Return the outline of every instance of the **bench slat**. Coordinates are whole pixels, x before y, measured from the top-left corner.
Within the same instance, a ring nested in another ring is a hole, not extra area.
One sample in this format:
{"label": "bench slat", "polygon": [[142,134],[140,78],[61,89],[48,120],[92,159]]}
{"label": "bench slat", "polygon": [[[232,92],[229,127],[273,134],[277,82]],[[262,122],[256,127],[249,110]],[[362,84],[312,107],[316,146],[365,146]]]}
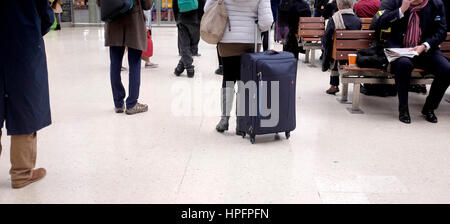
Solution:
{"label": "bench slat", "polygon": [[301,23],[300,25],[300,29],[305,30],[311,29],[316,30],[324,30],[325,28],[325,27],[324,23]]}
{"label": "bench slat", "polygon": [[362,24],[362,30],[369,30],[370,26],[370,24]]}
{"label": "bench slat", "polygon": [[374,39],[375,37],[375,31],[368,31],[370,30],[364,31],[359,31],[361,30],[355,31],[351,30],[353,31],[348,30],[344,31],[340,30],[341,31],[336,31],[336,37],[338,40],[341,39]]}
{"label": "bench slat", "polygon": [[310,23],[324,23],[325,21],[326,20],[322,17],[300,17],[300,23],[305,23],[303,22]]}
{"label": "bench slat", "polygon": [[441,45],[441,50],[444,51],[450,51],[450,42],[443,42]]}
{"label": "bench slat", "polygon": [[450,53],[445,53],[445,55],[450,61]]}
{"label": "bench slat", "polygon": [[355,54],[357,53],[356,49],[355,51],[336,51],[336,56],[335,60],[342,61],[348,61],[348,55],[351,54]]}
{"label": "bench slat", "polygon": [[360,39],[362,40],[336,40],[336,49],[349,49],[353,50],[354,49],[358,50],[361,49],[365,49],[369,47],[373,41],[371,40],[364,40]]}
{"label": "bench slat", "polygon": [[320,37],[324,35],[324,30],[301,30],[300,32],[300,36],[303,37]]}
{"label": "bench slat", "polygon": [[[386,72],[382,70],[381,69],[371,68],[362,68],[357,66],[351,65],[344,65],[340,67],[343,69],[347,71],[365,71],[382,72]],[[419,73],[423,73],[426,71],[422,69],[415,68],[413,71],[414,72]]]}
{"label": "bench slat", "polygon": [[317,41],[321,41],[321,38],[304,38],[302,39],[306,42]]}
{"label": "bench slat", "polygon": [[360,18],[361,22],[361,23],[365,24],[369,24],[372,23],[373,19],[371,18]]}

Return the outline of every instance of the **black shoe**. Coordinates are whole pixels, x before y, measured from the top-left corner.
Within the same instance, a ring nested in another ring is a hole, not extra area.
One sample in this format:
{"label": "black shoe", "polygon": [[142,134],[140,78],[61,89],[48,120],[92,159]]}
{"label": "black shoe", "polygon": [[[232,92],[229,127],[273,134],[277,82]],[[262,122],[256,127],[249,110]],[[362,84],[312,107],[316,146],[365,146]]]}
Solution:
{"label": "black shoe", "polygon": [[187,71],[187,75],[189,78],[193,78],[195,74],[195,70],[193,69],[188,69]]}
{"label": "black shoe", "polygon": [[184,71],[184,67],[183,69],[180,69],[178,66],[176,69],[175,67],[174,73],[176,76],[180,76]]}
{"label": "black shoe", "polygon": [[411,119],[408,106],[406,105],[400,105],[399,108],[399,120],[404,123],[409,124],[411,123]]}
{"label": "black shoe", "polygon": [[223,66],[219,66],[219,67],[215,72],[215,74],[219,75],[223,75]]}
{"label": "black shoe", "polygon": [[425,109],[425,107],[422,111],[422,115],[424,116],[425,120],[426,120],[431,123],[438,123],[438,119],[435,114],[434,111],[435,110]]}

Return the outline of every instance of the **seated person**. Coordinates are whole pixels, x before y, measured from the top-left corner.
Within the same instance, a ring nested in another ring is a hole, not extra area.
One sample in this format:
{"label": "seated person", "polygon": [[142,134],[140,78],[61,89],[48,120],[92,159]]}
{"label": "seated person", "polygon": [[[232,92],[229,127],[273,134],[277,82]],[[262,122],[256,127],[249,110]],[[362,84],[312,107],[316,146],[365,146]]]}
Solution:
{"label": "seated person", "polygon": [[446,0],[443,1],[443,2],[446,8],[447,29],[448,32],[450,32],[450,1]]}
{"label": "seated person", "polygon": [[423,108],[422,113],[426,120],[432,123],[437,123],[438,120],[434,112],[438,107],[450,83],[450,63],[439,49],[439,45],[446,39],[447,33],[445,10],[442,0],[391,0],[389,1],[383,1],[381,8],[385,11],[380,18],[380,24],[383,29],[390,27],[391,31],[387,41],[387,47],[392,48],[413,48],[420,55],[414,58],[402,57],[391,63],[391,70],[394,75],[398,92],[399,104],[399,120],[404,123],[411,123],[408,105],[408,90],[410,85],[411,73],[415,67],[424,69],[436,76],[431,87],[429,95]]}
{"label": "seated person", "polygon": [[[322,44],[324,49],[324,53],[322,63],[322,71],[327,72],[330,66],[332,59],[333,41],[333,37],[335,30],[361,30],[362,26],[360,19],[354,14],[353,9],[353,0],[337,0],[338,10],[330,19],[328,23],[323,37],[322,38]],[[330,83],[331,87],[325,92],[328,94],[335,95],[339,90],[339,75],[337,72],[337,64],[335,63],[333,70],[330,77]]]}
{"label": "seated person", "polygon": [[376,14],[381,4],[380,0],[360,0],[359,2],[355,3],[354,7],[354,11],[358,17],[363,18],[373,18]]}

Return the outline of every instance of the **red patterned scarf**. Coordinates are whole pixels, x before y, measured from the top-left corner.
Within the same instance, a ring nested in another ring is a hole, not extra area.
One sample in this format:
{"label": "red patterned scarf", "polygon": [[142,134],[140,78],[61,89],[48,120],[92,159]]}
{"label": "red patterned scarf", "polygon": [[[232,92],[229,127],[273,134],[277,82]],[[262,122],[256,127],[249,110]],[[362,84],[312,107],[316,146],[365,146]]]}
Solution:
{"label": "red patterned scarf", "polygon": [[418,13],[420,11],[427,5],[429,0],[425,0],[420,4],[415,6],[411,5],[410,9],[409,9],[411,13],[409,19],[408,27],[407,32],[405,38],[405,47],[410,48],[414,47],[418,45],[420,41],[422,33],[420,26],[420,19]]}

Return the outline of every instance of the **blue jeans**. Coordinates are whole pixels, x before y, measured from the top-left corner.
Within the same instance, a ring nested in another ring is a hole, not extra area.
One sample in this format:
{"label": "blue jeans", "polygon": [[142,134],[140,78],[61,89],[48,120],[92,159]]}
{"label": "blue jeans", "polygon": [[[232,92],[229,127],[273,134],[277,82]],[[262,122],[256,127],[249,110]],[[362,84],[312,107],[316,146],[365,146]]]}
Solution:
{"label": "blue jeans", "polygon": [[[112,90],[114,102],[116,108],[120,108],[124,105],[124,101],[126,94],[124,87],[121,80],[121,70],[125,47],[120,47],[110,46],[110,59],[111,63],[110,68],[110,74]],[[140,88],[141,70],[141,61],[142,51],[130,48],[128,48],[129,75],[129,95],[126,101],[126,107],[129,109],[133,108],[138,102]]]}

